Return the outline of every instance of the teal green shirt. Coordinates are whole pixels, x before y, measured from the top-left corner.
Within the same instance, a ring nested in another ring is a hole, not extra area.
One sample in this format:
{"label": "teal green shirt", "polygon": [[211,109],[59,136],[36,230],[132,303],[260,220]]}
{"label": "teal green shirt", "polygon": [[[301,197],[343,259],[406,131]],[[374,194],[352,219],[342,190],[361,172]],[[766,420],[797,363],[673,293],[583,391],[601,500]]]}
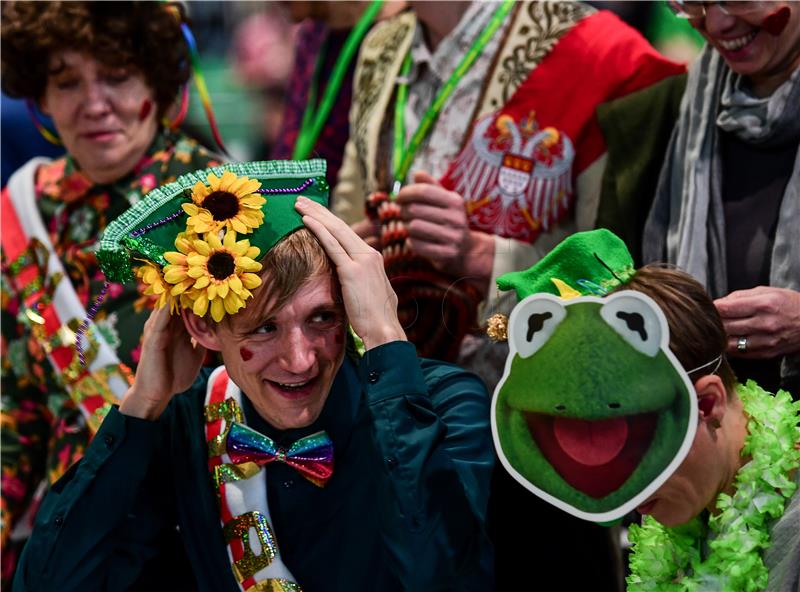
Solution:
{"label": "teal green shirt", "polygon": [[[411,344],[397,341],[368,351],[358,364],[346,358],[319,419],[307,428],[279,432],[264,422],[247,402],[243,405],[248,425],[284,444],[324,428],[334,443],[335,471],[325,488],[317,488],[285,464],[271,463],[265,470],[273,526],[283,560],[305,591],[488,590],[493,584],[491,548],[484,527],[493,454],[489,420],[489,396],[478,378],[453,365],[418,359]],[[218,507],[208,470],[203,415],[206,373],[192,389],[176,397],[158,423],[139,420],[112,410],[81,461],[56,484],[45,500],[18,569],[14,590],[126,590],[141,579],[177,526],[199,590],[237,591],[220,526]],[[192,589],[191,575],[170,573],[160,579],[164,589]]]}

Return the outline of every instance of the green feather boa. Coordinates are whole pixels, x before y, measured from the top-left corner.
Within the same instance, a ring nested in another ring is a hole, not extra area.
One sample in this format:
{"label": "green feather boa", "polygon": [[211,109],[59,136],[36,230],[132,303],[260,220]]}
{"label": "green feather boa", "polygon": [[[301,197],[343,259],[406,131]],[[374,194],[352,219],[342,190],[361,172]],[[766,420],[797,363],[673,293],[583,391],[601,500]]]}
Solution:
{"label": "green feather boa", "polygon": [[[628,534],[632,545],[629,563],[631,574],[627,579],[629,592],[659,591],[666,592],[713,590],[752,592],[763,590],[767,585],[768,571],[763,561],[763,552],[770,544],[769,527],[783,514],[786,501],[793,495],[797,486],[790,474],[800,466],[800,428],[798,424],[799,402],[793,403],[789,394],[783,391],[773,396],[762,389],[752,380],[736,388],[748,419],[748,433],[741,455],[753,458],[738,471],[735,480],[736,491],[732,496],[722,493],[717,499],[718,514],[710,517],[707,524],[699,517],[680,527],[668,528],[646,515],[641,526],[632,525]],[[703,558],[703,549],[706,542],[708,546],[707,558]]]}

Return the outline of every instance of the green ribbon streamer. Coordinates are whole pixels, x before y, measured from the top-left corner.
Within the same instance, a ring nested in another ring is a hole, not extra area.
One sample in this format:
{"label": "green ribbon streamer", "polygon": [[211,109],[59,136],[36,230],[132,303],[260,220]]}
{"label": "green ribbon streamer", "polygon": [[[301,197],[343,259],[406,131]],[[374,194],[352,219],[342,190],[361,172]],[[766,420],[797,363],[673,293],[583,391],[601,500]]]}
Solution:
{"label": "green ribbon streamer", "polygon": [[[493,36],[513,7],[515,0],[504,0],[494,13],[489,24],[472,44],[424,114],[419,126],[404,148],[405,131],[404,116],[408,93],[407,82],[399,84],[395,106],[394,130],[393,165],[395,179],[391,195],[396,195],[401,185],[405,180],[419,146],[430,131],[445,103],[486,45]],[[401,69],[401,76],[407,77],[411,70],[412,60],[409,50]]]}
{"label": "green ribbon streamer", "polygon": [[373,0],[348,36],[342,51],[337,59],[330,79],[326,87],[320,102],[319,108],[315,109],[321,66],[324,58],[327,41],[323,46],[318,55],[300,130],[292,155],[292,160],[306,160],[313,149],[337,97],[347,70],[355,55],[363,38],[375,19],[383,4],[383,0]]}

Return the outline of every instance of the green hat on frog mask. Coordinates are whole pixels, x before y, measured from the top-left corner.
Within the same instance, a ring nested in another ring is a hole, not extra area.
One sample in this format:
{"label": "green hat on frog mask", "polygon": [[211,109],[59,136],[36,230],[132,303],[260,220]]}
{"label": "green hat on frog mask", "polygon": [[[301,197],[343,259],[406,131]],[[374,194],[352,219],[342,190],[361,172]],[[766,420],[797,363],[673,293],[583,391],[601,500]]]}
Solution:
{"label": "green hat on frog mask", "polygon": [[593,294],[601,296],[627,281],[635,273],[633,260],[624,242],[607,228],[576,233],[563,240],[535,265],[526,270],[507,273],[497,279],[499,289],[505,291],[515,288],[519,302],[533,293],[549,293],[563,297],[575,297]]}
{"label": "green hat on frog mask", "polygon": [[328,192],[324,160],[232,163],[184,174],[173,182],[153,190],[108,226],[101,239],[97,256],[106,278],[111,282],[127,282],[136,277],[147,286],[144,293],[156,297],[156,307],[169,306],[173,312],[187,307],[200,316],[209,315],[216,321],[245,307],[254,290],[261,285],[259,260],[280,240],[303,225],[302,218],[295,210],[296,197],[302,195],[327,206]]}

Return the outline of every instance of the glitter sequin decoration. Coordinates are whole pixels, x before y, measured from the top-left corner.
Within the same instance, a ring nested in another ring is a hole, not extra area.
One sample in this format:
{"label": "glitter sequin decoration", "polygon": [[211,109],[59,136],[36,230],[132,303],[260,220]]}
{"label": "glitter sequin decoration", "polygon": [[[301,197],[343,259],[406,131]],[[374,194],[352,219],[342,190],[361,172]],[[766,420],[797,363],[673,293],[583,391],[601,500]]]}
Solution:
{"label": "glitter sequin decoration", "polygon": [[[267,498],[267,477],[262,466],[253,462],[232,463],[227,451],[224,447],[215,455],[210,456],[208,465],[213,477],[220,509],[221,529],[225,539],[233,573],[239,584],[238,589],[248,592],[303,592],[288,568],[281,559],[277,542],[271,528],[269,506]],[[240,413],[241,391],[229,378],[222,366],[212,373],[206,388],[205,411],[206,424],[205,433],[208,442],[218,439],[223,431],[222,419],[227,426],[231,414]]]}
{"label": "glitter sequin decoration", "polygon": [[294,468],[304,477],[319,487],[323,487],[333,473],[333,444],[326,432],[318,432],[300,439],[287,449],[278,447],[272,439],[242,424],[234,423],[229,431],[227,441],[227,452],[232,462],[236,464],[247,462],[254,462],[260,465],[264,465],[274,461],[282,462]]}
{"label": "glitter sequin decoration", "polygon": [[[265,516],[259,512],[253,511],[239,516],[226,523],[223,530],[223,534],[227,543],[235,539],[240,539],[243,549],[243,557],[234,563],[235,572],[240,581],[250,578],[262,569],[270,565],[276,556],[278,551],[273,532]],[[254,553],[250,544],[250,531],[252,527],[255,531],[262,550],[260,556]]]}

